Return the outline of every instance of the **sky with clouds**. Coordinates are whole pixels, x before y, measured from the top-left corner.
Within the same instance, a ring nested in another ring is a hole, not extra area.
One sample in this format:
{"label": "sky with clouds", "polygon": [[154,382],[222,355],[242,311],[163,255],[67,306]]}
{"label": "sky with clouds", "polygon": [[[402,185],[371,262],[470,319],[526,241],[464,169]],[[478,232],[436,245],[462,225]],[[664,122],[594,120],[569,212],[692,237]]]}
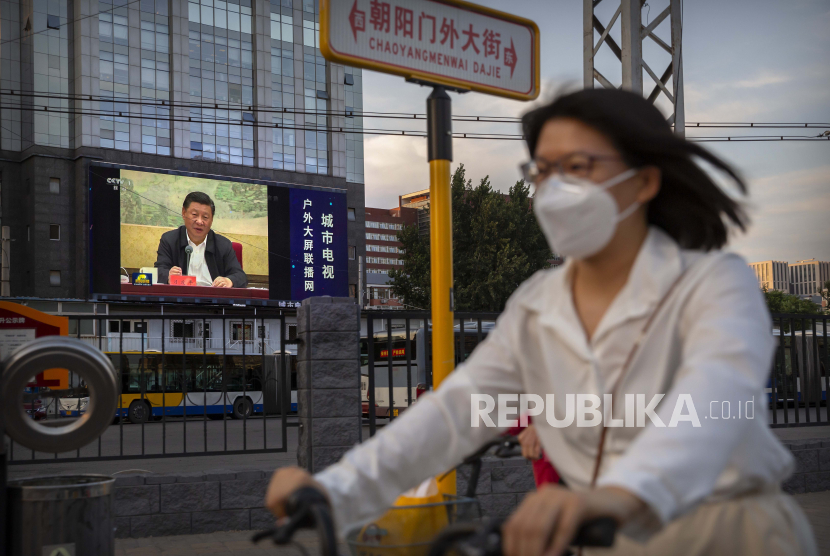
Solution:
{"label": "sky with clouds", "polygon": [[[684,6],[683,41],[686,122],[830,122],[830,0],[697,0]],[[773,259],[793,262],[804,259],[830,260],[830,141],[800,142],[708,143],[704,144],[737,167],[750,183],[750,195],[746,202],[753,220],[749,233],[735,236],[730,247],[752,261]],[[480,4],[532,19],[540,26],[542,94],[537,103],[548,99],[563,87],[579,87],[582,82],[582,3],[576,0],[479,0]],[[365,135],[366,206],[391,208],[398,205],[398,195],[429,187],[425,139]],[[455,140],[453,168],[461,162],[474,182],[488,174],[494,187],[505,191],[519,178],[518,165],[528,157],[524,143],[517,141],[467,140]],[[429,89],[406,83],[401,78],[364,70],[364,111],[424,113]],[[454,115],[519,116],[534,105],[475,93],[452,94]],[[728,132],[690,129],[686,135],[817,135],[819,130],[754,131],[734,128]],[[619,64],[605,46],[597,56],[596,67],[615,84],[621,82]],[[454,124],[454,131],[520,133],[518,124]],[[365,119],[366,128],[425,129],[424,121]],[[644,48],[644,58],[658,75],[668,63],[668,54],[649,43]],[[667,5],[667,0],[648,0],[643,12],[653,18]],[[607,22],[616,8],[612,0],[605,0],[596,11],[601,21]],[[657,28],[658,35],[669,37],[668,20]],[[611,33],[619,42],[619,23]]]}

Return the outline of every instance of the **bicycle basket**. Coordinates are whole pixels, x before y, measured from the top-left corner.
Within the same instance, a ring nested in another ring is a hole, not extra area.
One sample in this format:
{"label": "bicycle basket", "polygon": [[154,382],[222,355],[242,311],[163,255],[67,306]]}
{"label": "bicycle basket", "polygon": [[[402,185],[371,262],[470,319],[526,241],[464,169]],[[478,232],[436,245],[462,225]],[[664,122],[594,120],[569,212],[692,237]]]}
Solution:
{"label": "bicycle basket", "polygon": [[380,518],[348,535],[347,542],[352,556],[426,556],[432,540],[437,533],[447,526],[459,522],[480,520],[481,516],[479,504],[476,499],[444,494],[437,494],[426,498],[411,499],[403,496]]}

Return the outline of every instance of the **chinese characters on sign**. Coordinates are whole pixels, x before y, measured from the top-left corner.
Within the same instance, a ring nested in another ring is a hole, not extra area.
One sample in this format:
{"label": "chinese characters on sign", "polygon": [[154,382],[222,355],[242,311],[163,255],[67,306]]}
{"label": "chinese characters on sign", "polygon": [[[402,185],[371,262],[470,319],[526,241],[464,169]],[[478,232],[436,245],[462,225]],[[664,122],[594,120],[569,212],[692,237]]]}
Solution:
{"label": "chinese characters on sign", "polygon": [[[306,197],[303,201],[303,222],[308,224],[304,229],[304,243],[303,262],[304,292],[314,292],[314,230],[310,225],[314,219],[311,212],[314,202]],[[322,280],[334,280],[334,268],[332,264],[334,260],[333,251],[330,247],[333,241],[334,234],[331,230],[334,226],[334,215],[322,213],[319,219],[319,240],[323,245],[321,262],[318,266],[321,271]]]}
{"label": "chinese characters on sign", "polygon": [[292,236],[300,235],[297,246],[302,248],[295,252],[292,248],[292,298],[299,299],[316,295],[341,295],[343,290],[347,290],[348,263],[346,259],[346,232],[345,195],[312,191],[296,190],[291,193],[297,197],[292,202],[292,220],[297,222],[299,226],[292,226]]}
{"label": "chinese characters on sign", "polygon": [[478,7],[425,0],[323,0],[322,45],[324,54],[332,60],[386,72],[513,98],[529,99],[538,96],[538,28],[530,21]]}

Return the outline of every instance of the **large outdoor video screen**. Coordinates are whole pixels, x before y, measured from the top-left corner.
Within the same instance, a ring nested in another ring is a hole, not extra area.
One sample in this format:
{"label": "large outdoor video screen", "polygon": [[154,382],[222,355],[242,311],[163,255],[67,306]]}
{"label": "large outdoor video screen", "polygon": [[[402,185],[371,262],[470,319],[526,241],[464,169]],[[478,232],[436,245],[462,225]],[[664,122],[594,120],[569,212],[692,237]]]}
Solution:
{"label": "large outdoor video screen", "polygon": [[[90,287],[92,295],[124,293],[120,277],[157,265],[163,235],[169,232],[167,239],[181,237],[185,244],[189,236],[182,214],[183,202],[189,193],[200,192],[209,196],[215,206],[210,231],[230,241],[247,281],[246,290],[259,290],[257,297],[280,301],[298,301],[311,296],[326,295],[344,297],[348,294],[347,214],[345,190],[306,187],[289,184],[229,178],[182,172],[97,165],[90,167]],[[223,297],[222,288],[216,288],[209,296]],[[159,276],[158,281],[165,286],[166,279]],[[153,287],[146,294],[154,295]]]}

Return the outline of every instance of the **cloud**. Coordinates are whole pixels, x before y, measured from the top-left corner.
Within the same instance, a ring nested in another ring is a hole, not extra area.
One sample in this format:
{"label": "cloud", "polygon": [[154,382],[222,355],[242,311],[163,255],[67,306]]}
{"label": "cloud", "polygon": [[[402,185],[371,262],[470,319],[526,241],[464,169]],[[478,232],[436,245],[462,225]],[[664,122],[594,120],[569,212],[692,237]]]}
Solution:
{"label": "cloud", "polygon": [[[398,205],[398,195],[429,188],[429,174],[425,139],[388,136],[368,136],[364,137],[364,169],[366,188],[366,207],[390,208]],[[521,177],[517,166],[528,157],[523,141],[464,139],[455,139],[453,143],[453,170],[462,162],[468,170],[467,177],[476,182],[488,175],[494,188],[505,191]],[[424,114],[430,89],[405,83],[398,77],[364,71],[364,88],[367,92],[364,107],[366,111]],[[547,102],[564,84],[553,80],[543,82],[540,100],[530,103],[475,93],[458,94],[451,93],[453,114],[512,117],[518,117],[541,102]],[[521,127],[517,122],[503,123],[469,123],[453,122],[453,131],[458,132],[521,134]],[[366,118],[364,125],[368,128],[409,129],[425,130],[427,123],[423,120],[377,119]],[[394,94],[380,94],[381,91],[394,91]]]}
{"label": "cloud", "polygon": [[773,260],[794,261],[816,257],[820,260],[830,260],[830,218],[830,164],[812,168],[785,172],[750,180],[752,226],[746,234],[737,238],[732,242],[731,249],[741,253],[750,261]]}
{"label": "cloud", "polygon": [[782,74],[777,74],[766,71],[761,71],[759,74],[751,78],[737,81],[729,84],[723,83],[719,85],[722,87],[739,88],[756,88],[765,87],[771,85],[776,85],[789,82],[793,79],[790,76]]}
{"label": "cloud", "polygon": [[408,138],[389,136],[374,136],[366,139],[364,148],[365,154],[364,168],[366,187],[366,207],[392,208],[398,205],[398,195],[430,187],[426,150],[426,140],[422,138]]}

